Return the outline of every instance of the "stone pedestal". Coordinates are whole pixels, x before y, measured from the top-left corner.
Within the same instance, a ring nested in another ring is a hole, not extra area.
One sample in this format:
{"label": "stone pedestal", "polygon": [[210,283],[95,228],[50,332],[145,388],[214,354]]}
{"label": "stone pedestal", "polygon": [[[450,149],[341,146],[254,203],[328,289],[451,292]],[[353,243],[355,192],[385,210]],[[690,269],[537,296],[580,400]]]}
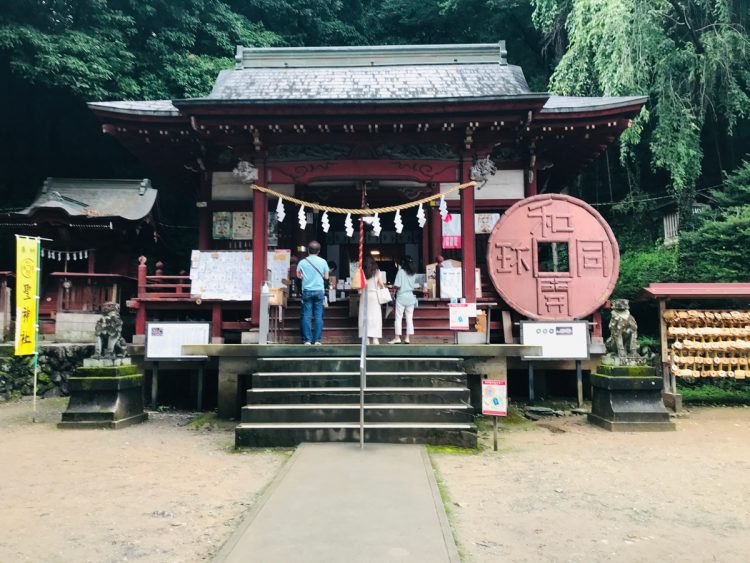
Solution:
{"label": "stone pedestal", "polygon": [[69,381],[70,400],[67,409],[62,415],[62,421],[58,424],[58,428],[103,428],[118,429],[146,420],[148,415],[144,412],[143,391],[143,375],[128,357],[113,359],[84,359],[84,364]]}
{"label": "stone pedestal", "polygon": [[590,378],[593,393],[591,412],[588,417],[589,422],[611,431],[670,431],[676,429],[662,401],[663,378],[657,376],[652,368],[641,366],[599,366],[596,373],[592,374]]}

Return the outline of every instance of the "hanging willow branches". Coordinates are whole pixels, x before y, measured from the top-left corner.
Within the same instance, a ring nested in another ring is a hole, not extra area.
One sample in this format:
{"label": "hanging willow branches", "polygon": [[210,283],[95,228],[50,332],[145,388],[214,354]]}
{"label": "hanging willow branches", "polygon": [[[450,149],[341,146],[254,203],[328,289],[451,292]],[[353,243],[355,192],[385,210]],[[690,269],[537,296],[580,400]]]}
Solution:
{"label": "hanging willow branches", "polygon": [[624,166],[633,165],[637,160],[638,148],[647,144],[651,168],[667,173],[671,190],[686,212],[692,204],[695,187],[702,172],[706,129],[711,127],[711,136],[731,137],[739,120],[748,117],[750,105],[750,41],[745,27],[748,9],[745,2],[734,0],[532,0],[535,7],[534,22],[551,44],[566,36],[569,44],[551,79],[550,90],[564,95],[650,95],[650,102],[632,128],[622,134],[621,155]]}

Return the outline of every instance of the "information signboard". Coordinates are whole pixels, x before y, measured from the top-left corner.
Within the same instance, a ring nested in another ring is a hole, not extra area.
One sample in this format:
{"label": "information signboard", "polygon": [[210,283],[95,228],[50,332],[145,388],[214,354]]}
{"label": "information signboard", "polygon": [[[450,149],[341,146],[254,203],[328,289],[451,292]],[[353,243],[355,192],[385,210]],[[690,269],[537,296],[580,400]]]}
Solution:
{"label": "information signboard", "polygon": [[203,251],[193,250],[191,256],[191,268],[190,272],[191,284],[191,296],[207,299],[215,299],[233,301],[248,301],[252,299],[252,275],[253,253],[249,251]]}
{"label": "information signboard", "polygon": [[521,321],[521,343],[525,345],[538,346],[542,348],[542,356],[524,356],[524,360],[553,360],[564,359],[581,360],[589,358],[589,342],[588,323],[584,321]]}
{"label": "information signboard", "polygon": [[505,381],[484,379],[482,381],[482,414],[496,416],[506,416],[508,407],[507,394],[507,385]]}
{"label": "information signboard", "polygon": [[192,344],[198,345],[210,343],[210,323],[205,322],[156,322],[147,324],[146,332],[145,355],[145,360],[164,360],[185,359],[202,360],[207,356],[183,355],[181,346]]}
{"label": "information signboard", "polygon": [[284,280],[288,280],[290,267],[291,254],[291,250],[287,249],[276,249],[278,250],[268,251],[267,260],[267,267],[269,274],[270,288],[285,288]]}

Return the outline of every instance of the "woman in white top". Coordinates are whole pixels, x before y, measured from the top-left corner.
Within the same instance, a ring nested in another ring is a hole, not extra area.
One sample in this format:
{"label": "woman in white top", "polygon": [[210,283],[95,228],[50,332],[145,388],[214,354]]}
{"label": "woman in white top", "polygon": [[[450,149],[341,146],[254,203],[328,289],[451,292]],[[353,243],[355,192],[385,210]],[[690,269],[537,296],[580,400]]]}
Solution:
{"label": "woman in white top", "polygon": [[365,289],[361,291],[360,296],[359,317],[358,321],[359,331],[359,337],[362,338],[364,325],[363,320],[364,300],[367,299],[367,331],[368,343],[377,345],[382,337],[382,311],[377,294],[377,289],[384,286],[380,276],[380,271],[374,259],[368,254],[364,259],[363,271],[365,275],[366,281]]}
{"label": "woman in white top", "polygon": [[419,287],[415,282],[416,277],[411,257],[406,256],[403,260],[398,271],[393,285],[397,288],[396,296],[395,315],[395,338],[388,343],[393,344],[401,343],[402,321],[404,313],[406,317],[406,328],[405,343],[410,343],[410,336],[414,334],[413,318],[413,314],[417,301],[415,296],[413,290]]}

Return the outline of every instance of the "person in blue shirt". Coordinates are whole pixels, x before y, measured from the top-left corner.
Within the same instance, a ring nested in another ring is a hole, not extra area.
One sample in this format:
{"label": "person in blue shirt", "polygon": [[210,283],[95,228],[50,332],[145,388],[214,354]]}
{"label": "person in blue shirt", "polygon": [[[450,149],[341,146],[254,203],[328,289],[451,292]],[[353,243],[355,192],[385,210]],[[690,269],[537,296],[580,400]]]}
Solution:
{"label": "person in blue shirt", "polygon": [[[319,255],[321,247],[319,242],[313,240],[308,245],[308,256],[297,263],[297,276],[301,281],[301,298],[302,302],[301,319],[301,329],[304,345],[320,345],[323,327],[323,315],[325,295],[325,281],[329,276],[329,267],[327,262]],[[311,327],[313,317],[315,327]]]}

